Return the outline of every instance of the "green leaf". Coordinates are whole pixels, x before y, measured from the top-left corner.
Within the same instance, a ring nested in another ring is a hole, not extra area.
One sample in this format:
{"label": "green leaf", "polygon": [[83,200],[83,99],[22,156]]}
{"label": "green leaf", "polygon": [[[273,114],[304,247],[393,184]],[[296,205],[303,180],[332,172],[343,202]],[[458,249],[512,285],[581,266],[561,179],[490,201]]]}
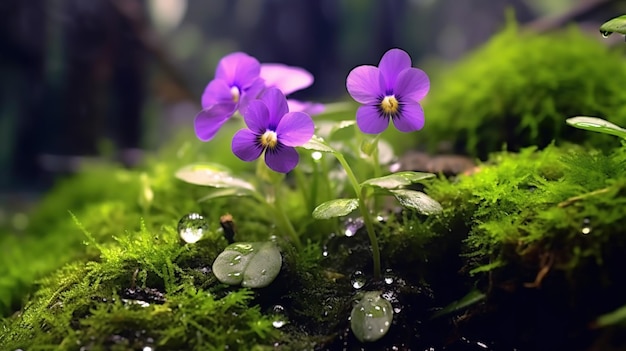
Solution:
{"label": "green leaf", "polygon": [[626,324],[626,305],[606,314],[600,316],[596,319],[595,324],[598,327],[605,327],[618,324]]}
{"label": "green leaf", "polygon": [[381,291],[370,291],[364,293],[362,298],[353,308],[351,312],[350,325],[352,331],[357,339],[362,342],[373,342],[382,338],[388,331],[391,325],[393,318],[393,309],[391,303],[387,300],[381,297]]}
{"label": "green leaf", "polygon": [[271,242],[239,242],[227,246],[224,250],[215,260],[212,266],[213,272],[220,282],[231,285],[239,285],[250,288],[260,288],[268,286],[276,277],[280,271],[282,264],[282,258],[279,250],[275,244]]}
{"label": "green leaf", "polygon": [[477,289],[474,289],[467,294],[462,298],[451,303],[442,309],[436,312],[432,317],[433,319],[462,310],[463,309],[479,302],[485,299],[486,295]]}
{"label": "green leaf", "polygon": [[335,121],[320,121],[316,122],[316,134],[318,137],[331,139],[335,133],[347,128],[356,124],[355,118],[350,120],[345,120],[337,122]]}
{"label": "green leaf", "polygon": [[337,217],[344,216],[350,213],[354,210],[358,208],[358,199],[336,199],[325,202],[317,206],[314,210],[312,214],[315,219],[327,219]]}
{"label": "green leaf", "polygon": [[361,152],[368,156],[371,156],[377,151],[378,147],[379,134],[376,138],[370,139],[367,138],[362,141],[360,147]]}
{"label": "green leaf", "polygon": [[251,191],[255,191],[255,187],[251,184],[241,179],[233,177],[229,172],[227,168],[217,164],[207,163],[197,163],[195,164],[188,165],[178,170],[175,175],[177,178],[191,184],[221,188],[234,188],[245,189]]}
{"label": "green leaf", "polygon": [[612,19],[606,22],[600,26],[600,33],[605,37],[615,32],[622,34],[626,34],[626,15],[623,15]]}
{"label": "green leaf", "polygon": [[443,209],[439,203],[424,193],[417,191],[410,190],[404,189],[398,189],[396,190],[390,190],[390,191],[400,203],[403,206],[407,208],[413,209],[423,214],[428,215],[436,214],[442,212]]}
{"label": "green leaf", "polygon": [[405,172],[400,172],[377,178],[368,179],[361,184],[363,186],[369,186],[381,188],[386,189],[395,189],[418,182],[422,180],[431,178],[435,177],[435,174],[429,173],[415,172],[407,171]]}
{"label": "green leaf", "polygon": [[308,142],[300,146],[301,147],[305,149],[310,150],[329,153],[333,153],[336,151],[322,138],[314,135]]}
{"label": "green leaf", "polygon": [[251,195],[251,191],[245,189],[239,188],[222,188],[211,192],[197,201],[200,202],[206,201],[217,198],[226,197],[238,197],[249,196]]}
{"label": "green leaf", "polygon": [[577,117],[573,117],[566,120],[567,123],[574,127],[586,130],[617,136],[626,139],[626,130],[618,126],[603,119],[594,117],[579,116]]}
{"label": "green leaf", "polygon": [[333,128],[332,127],[331,135],[335,132],[348,127],[352,126],[356,124],[356,120],[355,119],[351,119],[349,120],[344,120],[339,122],[335,124]]}

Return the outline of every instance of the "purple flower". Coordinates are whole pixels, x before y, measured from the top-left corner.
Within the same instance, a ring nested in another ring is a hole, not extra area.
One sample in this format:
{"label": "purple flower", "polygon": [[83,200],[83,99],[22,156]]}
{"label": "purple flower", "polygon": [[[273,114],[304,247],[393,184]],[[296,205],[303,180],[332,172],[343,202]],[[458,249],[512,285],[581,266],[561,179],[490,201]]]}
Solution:
{"label": "purple flower", "polygon": [[427,95],[430,87],[429,79],[425,72],[419,69],[411,67],[411,58],[406,52],[400,49],[391,49],[385,53],[381,59],[378,67],[365,65],[354,68],[348,75],[346,86],[349,93],[355,100],[363,105],[357,111],[356,116],[357,124],[363,133],[376,134],[383,132],[388,126],[390,119],[397,129],[404,133],[419,130],[424,126],[424,115],[423,110],[419,102]]}
{"label": "purple flower", "polygon": [[294,169],[299,160],[299,156],[295,148],[309,141],[314,134],[314,125],[310,116],[302,112],[289,112],[286,99],[282,92],[276,88],[268,88],[259,99],[250,102],[247,109],[243,113],[243,117],[248,128],[239,130],[233,137],[232,146],[233,154],[245,161],[252,161],[258,158],[263,152],[265,155],[265,161],[269,168],[277,172],[286,173]]}
{"label": "purple flower", "polygon": [[[243,114],[247,107],[249,102],[257,98],[266,88],[275,87],[281,90],[286,95],[309,86],[313,83],[313,76],[307,71],[301,68],[272,63],[261,64],[253,57],[241,52],[235,52],[224,57],[219,61],[214,79],[207,85],[202,96],[202,110],[196,117],[194,123],[196,135],[201,141],[208,141],[212,139],[224,123],[238,110]],[[323,104],[301,103],[295,100],[290,100],[294,107],[293,112],[299,111],[320,113],[323,109]]]}
{"label": "purple flower", "polygon": [[194,122],[196,134],[200,140],[205,141],[211,140],[220,128],[238,109],[243,112],[250,100],[255,99],[264,87],[263,79],[259,77],[261,67],[260,63],[254,58],[242,52],[235,52],[224,57],[219,61],[214,79],[207,85],[202,96],[202,110],[196,117]]}
{"label": "purple flower", "polygon": [[[283,94],[288,95],[296,91],[304,89],[312,85],[314,78],[311,73],[299,67],[294,67],[276,63],[266,63],[261,65],[260,77],[264,79],[265,86],[268,88],[273,87],[279,88]],[[324,111],[324,105],[318,103],[308,102],[302,102],[298,100],[291,99],[287,99],[290,112],[304,112],[310,115],[318,114]]]}

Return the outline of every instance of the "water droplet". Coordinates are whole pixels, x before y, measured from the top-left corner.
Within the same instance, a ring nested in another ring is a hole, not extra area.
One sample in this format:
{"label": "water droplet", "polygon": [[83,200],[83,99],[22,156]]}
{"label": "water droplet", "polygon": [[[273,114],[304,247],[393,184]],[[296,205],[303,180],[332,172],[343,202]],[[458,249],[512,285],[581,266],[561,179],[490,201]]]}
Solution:
{"label": "water droplet", "polygon": [[351,282],[352,286],[356,289],[360,289],[364,286],[366,282],[366,278],[362,271],[356,271],[352,274],[351,278]]}
{"label": "water droplet", "polygon": [[323,247],[322,256],[324,257],[328,257],[329,254],[328,249],[328,248],[325,244]]}
{"label": "water droplet", "polygon": [[603,38],[606,38],[612,34],[613,32],[602,30],[600,32]]}
{"label": "water droplet", "polygon": [[272,309],[272,313],[276,316],[272,324],[277,329],[281,328],[288,323],[287,318],[287,316],[285,308],[281,305],[274,305]]}
{"label": "water droplet", "polygon": [[364,225],[364,223],[363,219],[359,218],[357,219],[348,219],[345,225],[345,229],[344,234],[345,236],[350,237],[354,236],[360,228],[361,229]]}
{"label": "water droplet", "polygon": [[479,341],[475,343],[477,344],[477,345],[482,348],[486,349],[489,347],[484,343]]}
{"label": "water droplet", "polygon": [[331,311],[332,311],[333,307],[332,305],[324,305],[323,308],[323,314],[322,312],[323,317],[327,317]]}
{"label": "water droplet", "polygon": [[238,264],[241,263],[242,256],[240,255],[236,255],[238,256],[234,256],[229,263],[230,266],[233,266]]}
{"label": "water droplet", "polygon": [[311,156],[314,161],[320,161],[323,156],[323,154],[322,153],[318,151],[315,151],[311,153]]}
{"label": "water droplet", "polygon": [[581,230],[582,234],[586,235],[591,233],[592,229],[590,225],[590,220],[589,218],[585,218],[583,221],[583,225]]}
{"label": "water droplet", "polygon": [[144,346],[146,347],[143,347],[142,351],[153,351],[153,348],[149,346]]}
{"label": "water droplet", "polygon": [[190,243],[194,243],[200,240],[203,236],[209,229],[208,223],[203,216],[197,213],[191,213],[186,215],[181,218],[178,224],[178,231],[181,237],[185,242]]}
{"label": "water droplet", "polygon": [[391,269],[386,269],[384,274],[383,277],[385,283],[388,284],[393,284],[395,276],[394,275]]}
{"label": "water droplet", "polygon": [[145,308],[150,306],[150,303],[142,300],[127,299],[123,299],[121,300],[124,304],[129,305],[137,305]]}

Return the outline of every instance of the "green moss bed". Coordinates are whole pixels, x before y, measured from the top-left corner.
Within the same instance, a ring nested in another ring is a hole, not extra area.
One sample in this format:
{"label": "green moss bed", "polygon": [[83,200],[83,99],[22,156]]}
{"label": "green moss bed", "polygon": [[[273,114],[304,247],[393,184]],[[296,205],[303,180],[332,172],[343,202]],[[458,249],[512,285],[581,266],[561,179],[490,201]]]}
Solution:
{"label": "green moss bed", "polygon": [[[626,284],[623,279],[626,265],[626,144],[587,133],[577,134],[574,141],[564,125],[538,139],[521,140],[514,150],[501,152],[504,141],[491,138],[485,127],[469,127],[459,122],[459,139],[471,146],[468,152],[484,150],[488,155],[473,171],[452,177],[439,176],[416,186],[443,205],[443,213],[429,217],[391,206],[379,214],[376,229],[382,251],[383,279],[373,280],[370,245],[359,216],[349,216],[339,221],[315,221],[299,204],[299,194],[292,188],[282,200],[305,248],[298,250],[276,234],[274,223],[257,204],[248,198],[200,200],[208,189],[184,183],[173,176],[178,168],[202,160],[221,163],[237,172],[250,172],[249,167],[222,150],[230,145],[226,135],[204,145],[188,136],[175,141],[132,171],[112,165],[96,166],[58,183],[31,214],[27,232],[15,233],[7,228],[0,230],[0,337],[0,350],[521,350],[626,350]],[[284,265],[275,281],[265,288],[251,289],[221,284],[212,273],[212,262],[228,244],[219,222],[224,213],[233,215],[237,241],[273,240],[280,248]],[[373,343],[361,344],[352,334],[348,317],[359,290],[379,290],[392,305],[395,317],[387,335]],[[615,70],[615,74],[602,73],[604,82],[622,77],[626,61],[575,32],[574,42],[603,53],[600,63],[594,54],[580,56],[584,67]],[[181,241],[177,222],[188,213],[200,213],[208,220],[209,232],[195,244]],[[606,83],[580,89],[589,105],[571,107],[575,114],[618,110],[621,97],[611,97],[613,104],[595,101],[594,92]],[[511,52],[544,40],[532,35],[528,42],[506,31],[480,51],[507,42]],[[496,84],[481,90],[484,100],[507,96],[496,83],[499,75],[483,75],[484,84]],[[490,123],[485,117],[469,115],[472,107],[451,97],[448,105],[455,115]],[[553,72],[551,67],[529,66],[538,76],[554,74],[568,82],[569,72]],[[426,106],[435,126],[445,118],[434,112],[440,98],[434,94]],[[556,103],[543,102],[562,124],[570,111],[561,111]],[[454,96],[467,83],[462,79],[445,93]],[[469,101],[479,93],[465,86]],[[595,74],[575,74],[582,83]],[[506,55],[504,47],[487,57]],[[577,52],[576,45],[563,45],[562,49]],[[562,34],[551,37],[556,48]],[[514,117],[525,121],[528,111]],[[609,94],[624,96],[616,87]],[[346,228],[357,234],[345,236]]]}

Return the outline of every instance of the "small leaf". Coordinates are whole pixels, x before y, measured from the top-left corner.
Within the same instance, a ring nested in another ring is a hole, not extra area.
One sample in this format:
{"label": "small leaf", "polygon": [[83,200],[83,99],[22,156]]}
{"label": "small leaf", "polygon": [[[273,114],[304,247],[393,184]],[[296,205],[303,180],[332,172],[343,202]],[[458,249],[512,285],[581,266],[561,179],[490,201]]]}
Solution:
{"label": "small leaf", "polygon": [[594,117],[579,116],[577,117],[573,117],[566,120],[567,123],[574,127],[586,130],[617,136],[622,138],[626,138],[626,130],[618,126],[603,119]]}
{"label": "small leaf", "polygon": [[356,124],[356,120],[355,119],[352,119],[348,120],[344,120],[339,122],[335,124],[333,128],[332,127],[331,135],[337,131],[352,126]]}
{"label": "small leaf", "polygon": [[241,179],[232,176],[225,167],[216,164],[206,163],[197,163],[195,164],[188,165],[178,170],[175,175],[177,178],[189,183],[197,185],[208,186],[219,188],[227,188],[231,187],[235,188],[246,189],[253,192],[256,188],[251,184]]}
{"label": "small leaf", "polygon": [[449,304],[445,307],[434,314],[431,318],[436,318],[459,311],[463,309],[479,302],[485,299],[486,295],[477,289],[474,289],[471,291],[462,298]]}
{"label": "small leaf", "polygon": [[378,141],[378,136],[372,139],[364,139],[361,143],[360,148],[361,152],[368,156],[372,156],[377,149]]}
{"label": "small leaf", "polygon": [[206,201],[217,198],[226,197],[238,197],[249,196],[251,195],[251,191],[245,189],[239,188],[222,188],[211,192],[197,201],[200,202]]}
{"label": "small leaf", "polygon": [[418,182],[422,180],[432,178],[436,176],[431,173],[426,173],[406,171],[407,172],[400,172],[377,178],[368,179],[361,184],[363,186],[369,186],[381,188],[386,189],[395,189]]}
{"label": "small leaf", "polygon": [[231,285],[239,285],[251,288],[260,288],[268,286],[276,277],[280,271],[282,264],[282,257],[279,250],[275,244],[271,242],[239,242],[227,246],[224,250],[215,260],[212,266],[213,272],[220,282]]}
{"label": "small leaf", "polygon": [[599,316],[596,320],[594,324],[597,327],[605,327],[618,324],[622,324],[622,325],[626,324],[626,305],[604,315]]}
{"label": "small leaf", "polygon": [[413,209],[423,214],[428,215],[436,214],[442,212],[443,209],[439,203],[424,193],[417,191],[410,190],[404,189],[399,189],[395,190],[389,190],[401,204],[403,206],[407,208]]}
{"label": "small leaf", "polygon": [[317,206],[314,210],[312,215],[316,219],[327,219],[337,217],[344,216],[350,213],[354,210],[358,208],[358,199],[335,199],[323,203]]}
{"label": "small leaf", "polygon": [[331,153],[335,152],[335,150],[323,139],[319,137],[314,135],[308,142],[300,146],[301,147],[305,149],[322,152]]}
{"label": "small leaf", "polygon": [[387,300],[381,297],[381,291],[370,291],[364,293],[362,298],[353,308],[351,312],[350,325],[352,331],[357,339],[362,342],[373,342],[382,338],[388,331],[391,325],[393,318],[393,309],[391,303]]}
{"label": "small leaf", "polygon": [[335,121],[318,121],[316,124],[316,134],[318,137],[325,138],[329,139],[333,137],[335,133],[348,127],[352,126],[356,124],[355,118],[350,120],[345,120],[337,122]]}
{"label": "small leaf", "polygon": [[601,25],[599,30],[605,38],[612,33],[617,32],[615,33],[626,34],[626,14],[621,16],[617,17],[610,20]]}

